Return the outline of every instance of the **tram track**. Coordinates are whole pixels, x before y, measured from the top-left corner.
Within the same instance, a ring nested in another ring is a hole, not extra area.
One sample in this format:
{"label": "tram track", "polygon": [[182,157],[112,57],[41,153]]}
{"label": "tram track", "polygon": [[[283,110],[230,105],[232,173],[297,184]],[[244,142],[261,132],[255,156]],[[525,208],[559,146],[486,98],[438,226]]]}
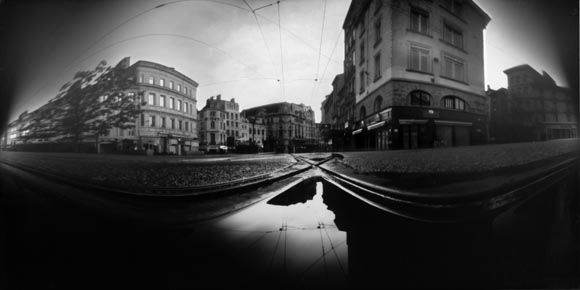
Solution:
{"label": "tram track", "polygon": [[210,199],[254,191],[277,182],[283,182],[297,175],[313,169],[320,170],[319,174],[322,178],[358,200],[382,211],[409,219],[432,222],[453,222],[459,220],[473,219],[499,212],[511,205],[524,201],[532,197],[537,193],[559,182],[570,168],[578,168],[580,161],[578,157],[568,158],[543,170],[536,172],[508,185],[503,185],[492,189],[480,190],[475,190],[471,192],[441,192],[425,193],[376,185],[335,171],[322,165],[342,155],[334,154],[320,158],[308,158],[296,155],[290,155],[297,161],[273,172],[217,184],[187,187],[159,187],[142,189],[133,191],[91,183],[59,175],[22,165],[0,160],[2,164],[21,170],[33,175],[94,192],[140,198],[170,200],[193,200]]}

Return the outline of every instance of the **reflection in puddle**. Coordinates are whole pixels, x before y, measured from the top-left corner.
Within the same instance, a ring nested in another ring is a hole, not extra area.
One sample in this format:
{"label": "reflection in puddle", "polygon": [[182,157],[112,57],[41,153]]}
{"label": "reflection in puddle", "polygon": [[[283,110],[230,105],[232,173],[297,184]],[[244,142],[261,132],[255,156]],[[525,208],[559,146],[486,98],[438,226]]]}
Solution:
{"label": "reflection in puddle", "polygon": [[[217,219],[191,224],[129,224],[119,218],[106,219],[60,202],[38,201],[46,207],[19,209],[13,201],[6,217],[7,233],[5,259],[9,282],[17,288],[109,288],[113,285],[123,288],[151,288],[162,289],[219,287],[224,288],[330,288],[349,287],[357,289],[367,286],[379,288],[578,288],[580,252],[578,240],[580,172],[577,168],[549,187],[543,188],[530,199],[503,212],[464,222],[437,224],[412,221],[377,210],[341,190],[323,177],[315,177],[284,185],[286,190],[269,199]],[[157,200],[147,205],[146,215],[160,206]],[[31,195],[25,191],[19,191],[13,198]],[[171,215],[173,208],[169,207],[159,211]]]}
{"label": "reflection in puddle", "polygon": [[323,283],[327,285],[340,285],[346,282],[348,270],[348,260],[346,240],[346,233],[338,230],[334,222],[335,216],[332,211],[328,210],[324,200],[327,195],[324,191],[322,182],[316,179],[307,180],[271,199],[230,215],[210,225],[213,230],[222,234],[221,243],[230,250],[234,248],[237,254],[236,261],[229,261],[241,265],[246,265],[251,268],[254,276],[261,276],[265,279],[274,279],[281,283],[296,283],[300,284]]}

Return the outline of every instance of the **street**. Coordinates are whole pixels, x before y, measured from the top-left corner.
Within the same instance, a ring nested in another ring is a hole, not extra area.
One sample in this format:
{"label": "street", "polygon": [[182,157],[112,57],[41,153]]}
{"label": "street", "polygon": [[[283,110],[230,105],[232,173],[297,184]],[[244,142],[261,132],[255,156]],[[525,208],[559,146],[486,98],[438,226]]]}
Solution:
{"label": "street", "polygon": [[381,211],[346,193],[321,171],[315,168],[252,192],[202,201],[150,200],[88,192],[40,178],[2,165],[2,215],[6,230],[4,236],[5,276],[10,285],[25,288],[101,288],[115,286],[132,288],[251,287],[255,288],[334,287],[455,287],[464,286],[501,288],[540,285],[547,287],[571,287],[578,284],[576,273],[578,265],[573,258],[576,250],[574,243],[562,245],[559,241],[574,241],[574,216],[569,207],[556,206],[575,196],[569,193],[577,189],[577,174],[564,183],[548,189],[533,199],[497,215],[456,223],[428,223],[413,221]]}

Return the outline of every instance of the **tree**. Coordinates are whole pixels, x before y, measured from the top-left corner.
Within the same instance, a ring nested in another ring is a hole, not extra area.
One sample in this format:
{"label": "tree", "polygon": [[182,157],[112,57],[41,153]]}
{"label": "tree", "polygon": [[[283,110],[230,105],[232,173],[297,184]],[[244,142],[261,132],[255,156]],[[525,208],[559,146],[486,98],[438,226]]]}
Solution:
{"label": "tree", "polygon": [[60,141],[70,141],[76,144],[76,148],[78,152],[78,144],[87,137],[94,137],[98,153],[100,151],[99,136],[106,134],[113,128],[127,129],[135,126],[135,120],[140,112],[140,106],[135,99],[137,97],[126,92],[132,87],[134,80],[129,69],[119,65],[113,68],[106,65],[106,61],[101,61],[93,70],[77,72],[73,80],[62,87],[56,99],[60,102],[54,121],[58,129],[57,135]]}

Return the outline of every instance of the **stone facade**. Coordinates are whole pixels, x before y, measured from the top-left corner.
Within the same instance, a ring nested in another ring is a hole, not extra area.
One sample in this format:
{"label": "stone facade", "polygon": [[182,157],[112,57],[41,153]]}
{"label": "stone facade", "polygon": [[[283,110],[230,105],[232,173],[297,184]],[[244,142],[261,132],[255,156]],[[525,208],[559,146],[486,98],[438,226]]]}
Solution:
{"label": "stone facade", "polygon": [[[411,0],[365,0],[352,2],[343,26],[345,33],[345,100],[344,104],[349,104],[348,99],[354,99],[353,114],[344,113],[345,127],[343,135],[353,135],[352,141],[357,149],[386,149],[465,145],[484,142],[487,138],[487,116],[489,112],[489,101],[484,91],[483,50],[483,30],[491,18],[472,1],[442,0],[427,1]],[[402,122],[393,118],[400,112],[417,112],[417,116],[410,116]],[[434,114],[424,115],[417,107],[428,107]],[[442,120],[441,115],[451,119]],[[470,116],[466,122],[464,116]]]}
{"label": "stone facade", "polygon": [[230,100],[223,100],[220,95],[207,99],[205,107],[200,112],[200,125],[201,147],[201,151],[219,151],[221,146],[227,146],[230,150],[235,148],[236,145],[248,139],[247,133],[248,129],[246,120],[241,115],[239,111],[239,104],[235,102],[234,97]]}
{"label": "stone facade", "polygon": [[[127,147],[134,146],[152,153],[184,155],[189,153],[198,151],[199,145],[197,123],[196,94],[198,83],[170,67],[147,61],[138,61],[129,67],[129,60],[128,56],[120,62],[128,67],[132,72],[136,81],[132,94],[141,93],[140,100],[142,112],[136,124],[135,129],[130,130],[112,129],[107,136],[103,136],[103,140],[125,140],[119,146]],[[126,151],[130,148],[122,148]]]}
{"label": "stone facade", "polygon": [[508,77],[507,102],[503,115],[495,115],[493,122],[502,117],[506,123],[503,128],[508,128],[512,134],[505,134],[506,138],[501,142],[515,142],[538,141],[554,139],[573,138],[578,137],[578,111],[572,95],[570,89],[558,86],[552,78],[545,72],[541,74],[528,65],[521,65],[503,71]]}
{"label": "stone facade", "polygon": [[282,102],[252,108],[244,110],[242,113],[249,121],[253,118],[261,118],[265,121],[264,123],[266,130],[265,151],[291,152],[296,152],[311,147],[316,147],[316,132],[314,120],[314,112],[310,107],[303,104],[297,104]]}

